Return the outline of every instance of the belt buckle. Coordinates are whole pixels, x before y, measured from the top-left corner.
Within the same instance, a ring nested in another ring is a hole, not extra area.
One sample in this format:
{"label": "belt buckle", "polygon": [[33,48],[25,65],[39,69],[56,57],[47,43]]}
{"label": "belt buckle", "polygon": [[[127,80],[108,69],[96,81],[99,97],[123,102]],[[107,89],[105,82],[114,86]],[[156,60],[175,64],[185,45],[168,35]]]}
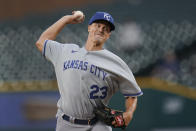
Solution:
{"label": "belt buckle", "polygon": [[74,124],[75,122],[75,118],[71,116],[70,115],[69,121]]}

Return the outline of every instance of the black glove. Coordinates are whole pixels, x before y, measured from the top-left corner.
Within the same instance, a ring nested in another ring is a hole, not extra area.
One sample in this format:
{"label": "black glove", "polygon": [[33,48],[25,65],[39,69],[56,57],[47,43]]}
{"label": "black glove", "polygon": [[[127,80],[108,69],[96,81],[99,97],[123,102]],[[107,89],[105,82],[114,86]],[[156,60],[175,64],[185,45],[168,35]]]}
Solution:
{"label": "black glove", "polygon": [[[125,129],[126,127],[125,122],[123,118],[123,112],[121,111],[114,110],[106,106],[105,106],[101,108],[95,108],[94,111],[95,115],[98,119],[106,124],[115,128],[120,128]],[[114,121],[115,121],[117,126],[115,126],[111,123]]]}

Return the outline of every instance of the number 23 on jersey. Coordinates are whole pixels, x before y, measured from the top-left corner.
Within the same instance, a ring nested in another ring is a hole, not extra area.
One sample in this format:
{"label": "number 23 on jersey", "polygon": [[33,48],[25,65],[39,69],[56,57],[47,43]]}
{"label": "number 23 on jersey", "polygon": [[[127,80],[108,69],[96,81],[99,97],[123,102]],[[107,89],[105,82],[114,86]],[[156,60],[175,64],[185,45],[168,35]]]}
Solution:
{"label": "number 23 on jersey", "polygon": [[107,95],[107,93],[108,87],[104,86],[100,88],[100,87],[96,85],[92,85],[90,88],[91,90],[90,95],[90,99],[104,99]]}

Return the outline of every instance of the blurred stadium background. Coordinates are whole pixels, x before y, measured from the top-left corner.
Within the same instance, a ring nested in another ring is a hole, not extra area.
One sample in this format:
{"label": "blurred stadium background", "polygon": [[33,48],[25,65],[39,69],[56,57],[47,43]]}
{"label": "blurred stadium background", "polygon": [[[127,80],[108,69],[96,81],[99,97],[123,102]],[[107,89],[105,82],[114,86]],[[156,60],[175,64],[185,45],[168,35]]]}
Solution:
{"label": "blurred stadium background", "polygon": [[[69,14],[74,10],[81,10],[86,14],[86,19],[84,23],[76,25],[69,25],[58,36],[57,40],[63,43],[68,42],[75,42],[82,46],[84,45],[87,35],[87,26],[89,18],[97,11],[105,11],[111,13],[114,17],[117,29],[112,34],[111,39],[106,43],[105,47],[123,58],[132,70],[145,95],[139,98],[137,110],[133,119],[127,130],[130,131],[196,131],[196,34],[196,19],[195,15],[196,9],[196,0],[102,0],[97,1],[83,0],[78,1],[76,0],[38,0],[0,0],[0,131],[54,131],[56,121],[55,117],[56,109],[56,103],[59,97],[56,84],[54,71],[52,65],[43,58],[41,54],[37,51],[34,44],[44,30],[58,19],[64,15]],[[118,92],[111,100],[110,106],[117,109],[124,109],[123,96]],[[116,131],[120,129],[113,129]]]}

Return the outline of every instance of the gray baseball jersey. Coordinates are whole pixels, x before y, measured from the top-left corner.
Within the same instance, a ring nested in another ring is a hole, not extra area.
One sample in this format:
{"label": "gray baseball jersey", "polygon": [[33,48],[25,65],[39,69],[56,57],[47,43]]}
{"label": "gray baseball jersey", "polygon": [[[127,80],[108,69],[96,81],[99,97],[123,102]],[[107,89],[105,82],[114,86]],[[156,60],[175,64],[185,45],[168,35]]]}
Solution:
{"label": "gray baseball jersey", "polygon": [[90,119],[94,117],[93,110],[94,107],[101,106],[101,104],[107,105],[112,96],[119,90],[123,94],[126,96],[136,96],[143,95],[132,74],[132,73],[126,64],[118,57],[105,49],[97,51],[87,51],[84,47],[82,48],[75,44],[62,44],[55,41],[50,40],[46,40],[44,46],[43,50],[43,54],[54,66],[58,84],[60,94],[60,98],[57,105],[58,107],[58,111],[79,119]]}

